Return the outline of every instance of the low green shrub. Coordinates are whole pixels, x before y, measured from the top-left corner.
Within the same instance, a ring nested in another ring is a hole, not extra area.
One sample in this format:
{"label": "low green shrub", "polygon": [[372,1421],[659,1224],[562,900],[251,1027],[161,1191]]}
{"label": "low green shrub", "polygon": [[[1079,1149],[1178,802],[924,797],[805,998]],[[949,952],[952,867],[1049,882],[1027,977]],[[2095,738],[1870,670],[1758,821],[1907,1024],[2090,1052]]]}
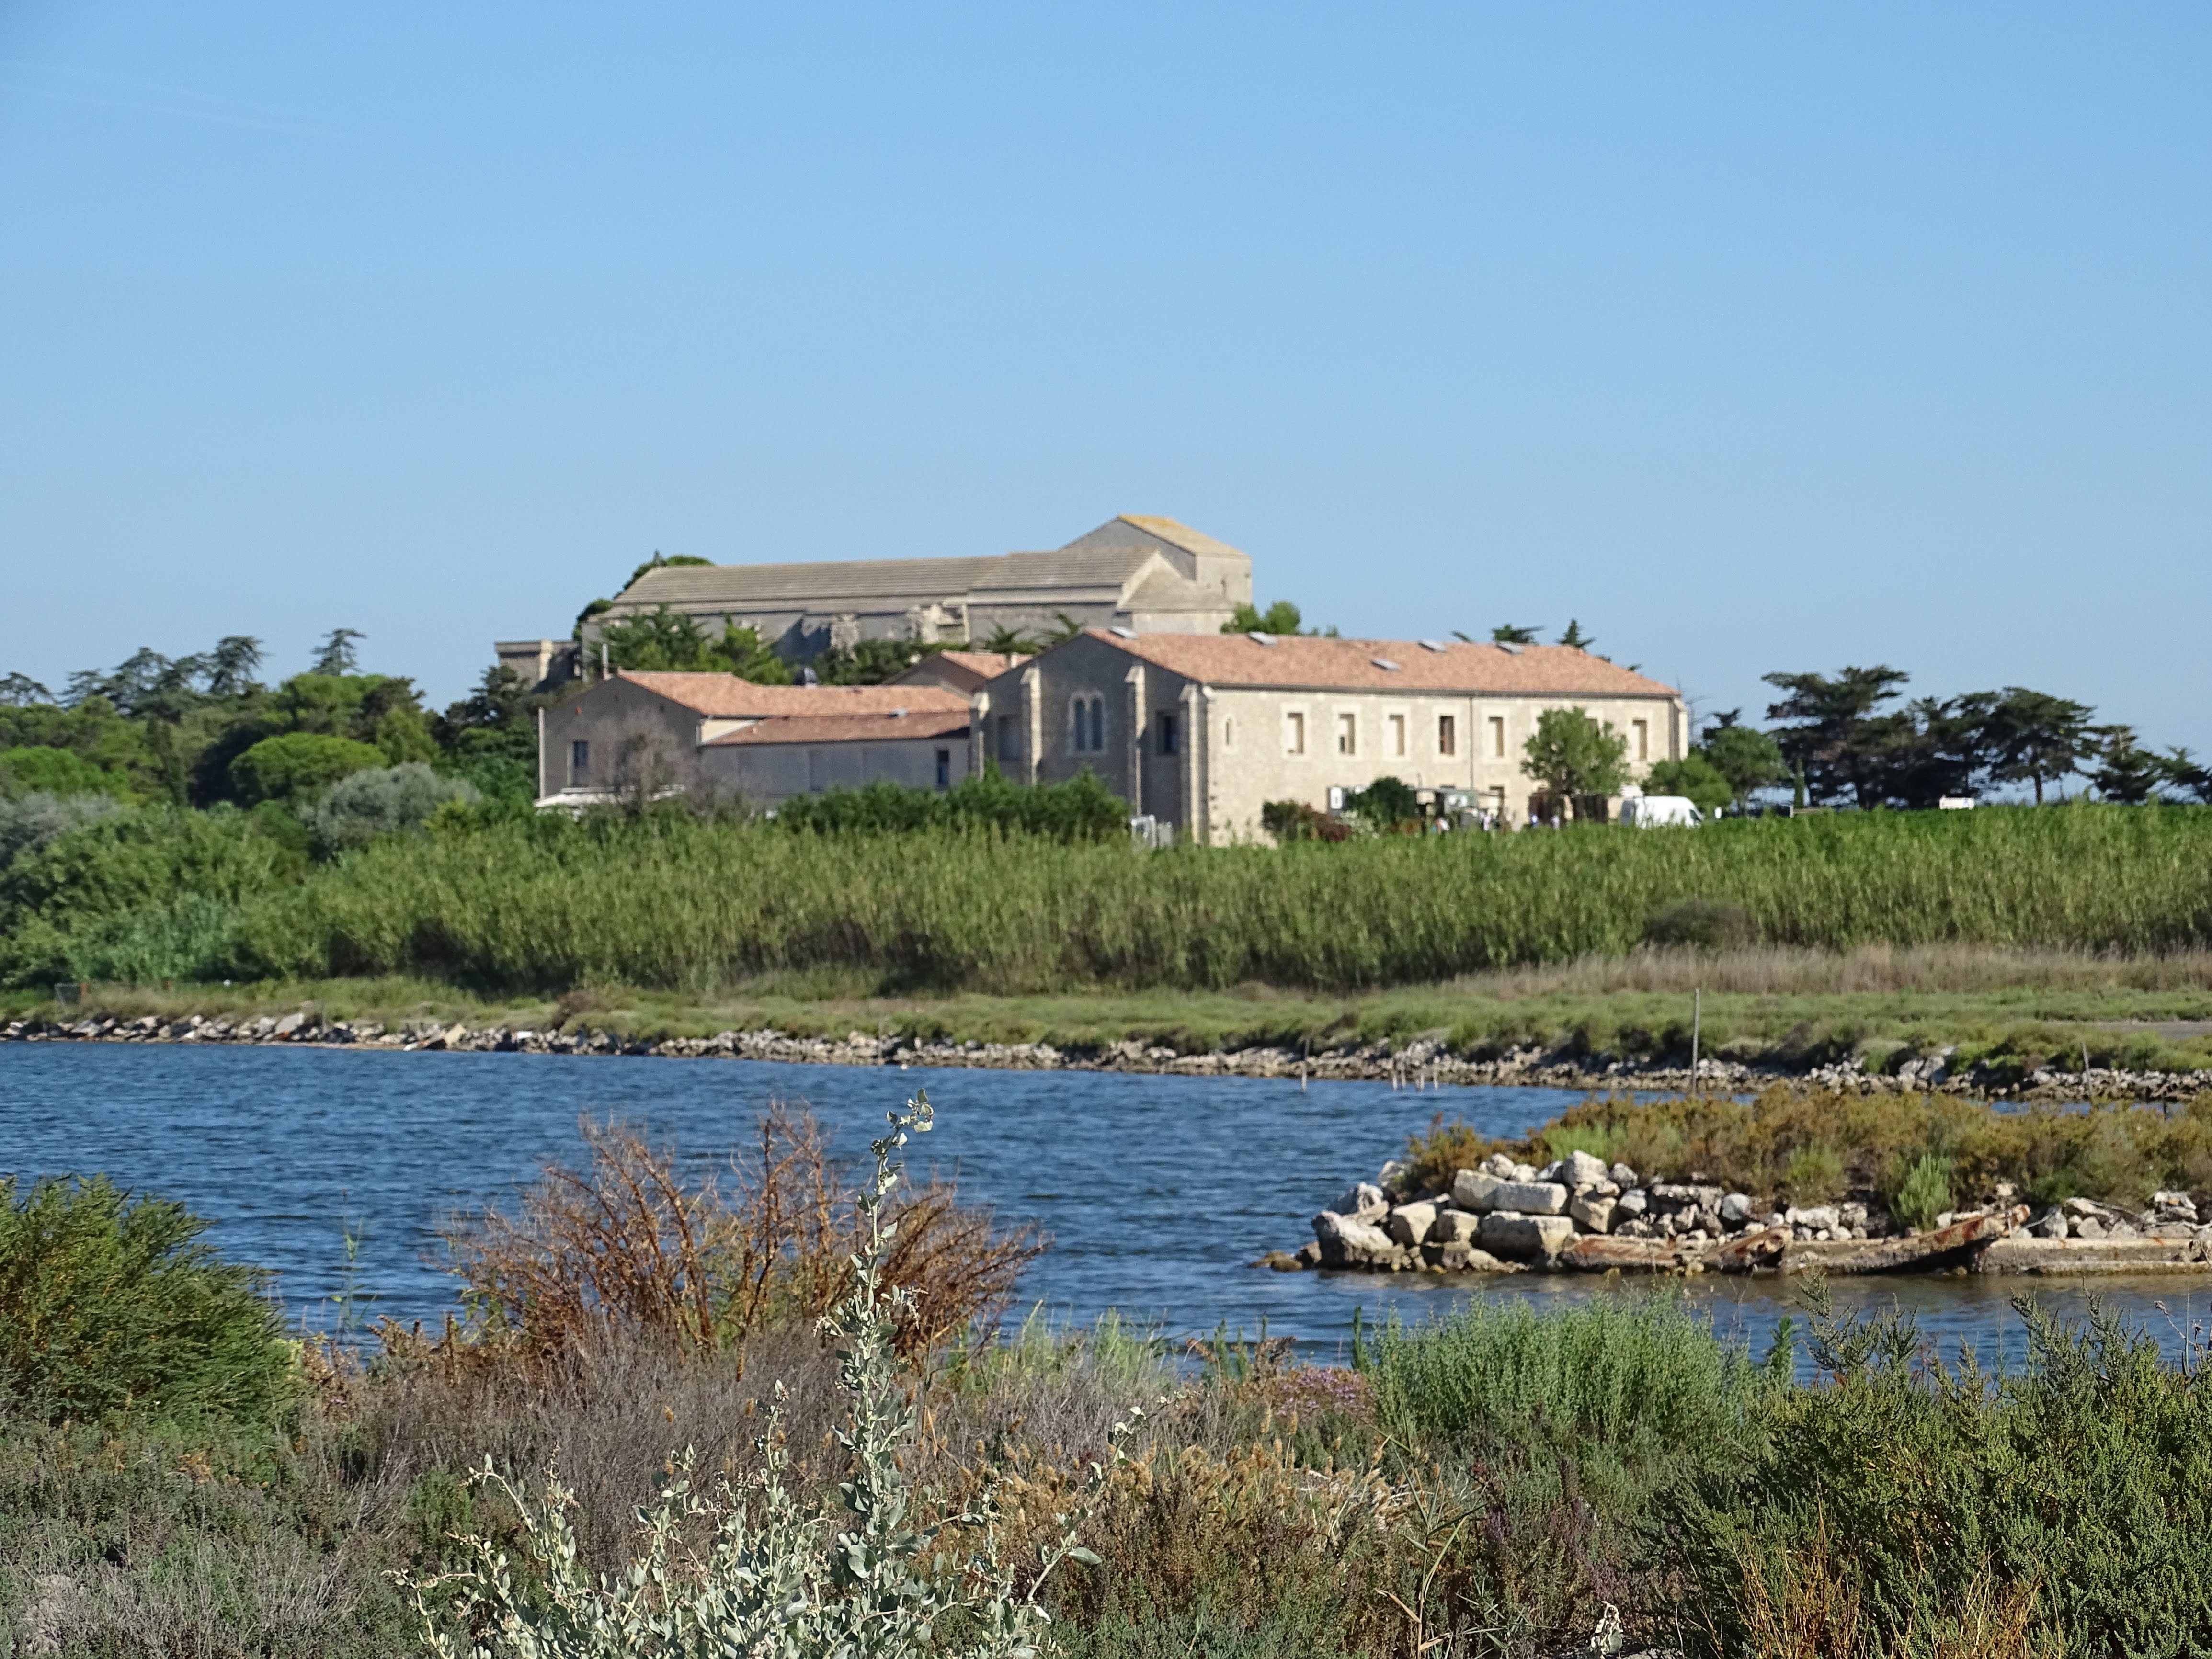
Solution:
{"label": "low green shrub", "polygon": [[1644,1103],[1626,1097],[1593,1097],[1517,1141],[1495,1142],[1463,1125],[1437,1121],[1408,1141],[1409,1185],[1420,1189],[1449,1185],[1454,1171],[1498,1149],[1540,1164],[1578,1146],[1627,1163],[1647,1179],[1700,1177],[1765,1200],[1820,1202],[1854,1191],[1910,1206],[1914,1218],[1989,1197],[2000,1182],[2047,1200],[2080,1194],[2137,1209],[2159,1188],[2212,1191],[2212,1091],[2175,1109],[2128,1104],[2080,1109],[2041,1105],[2008,1109],[1943,1094],[1832,1094],[1825,1090],[1778,1084],[1747,1102],[1718,1096],[1678,1097]]}
{"label": "low green shrub", "polygon": [[13,1410],[44,1422],[106,1420],[128,1414],[161,1419],[213,1416],[267,1419],[295,1399],[300,1376],[294,1346],[283,1340],[280,1310],[265,1295],[265,1275],[227,1261],[198,1239],[210,1224],[173,1201],[131,1194],[95,1176],[40,1179],[24,1189],[14,1176],[0,1180],[0,1395]]}
{"label": "low green shrub", "polygon": [[1644,942],[1662,947],[1689,948],[1713,951],[1747,945],[1755,940],[1757,927],[1748,912],[1738,903],[1695,897],[1680,900],[1655,911],[1644,924]]}
{"label": "low green shrub", "polygon": [[2181,1655],[2212,1645],[2212,1376],[2161,1363],[2156,1343],[2096,1306],[2086,1325],[2067,1328],[2025,1297],[2016,1304],[2029,1328],[2030,1362],[2021,1375],[1990,1376],[1966,1354],[1954,1366],[1936,1360],[1909,1314],[1833,1319],[1816,1298],[1813,1348],[1823,1384],[1770,1391],[1760,1401],[1759,1434],[1736,1459],[1709,1462],[1669,1496],[1661,1531],[1674,1568],[1673,1611],[1686,1646],[1695,1655],[1814,1653],[1856,1659],[1910,1654]]}
{"label": "low green shrub", "polygon": [[355,772],[335,783],[305,813],[304,821],[318,846],[327,854],[365,846],[379,836],[420,830],[448,801],[472,806],[483,798],[475,785],[461,778],[441,776],[421,761]]}
{"label": "low green shrub", "polygon": [[291,800],[308,798],[355,772],[386,767],[388,756],[377,746],[348,738],[306,732],[295,732],[260,739],[240,754],[229,765],[230,781],[241,799],[249,804],[267,800]]}
{"label": "low green shrub", "polygon": [[1953,1208],[1953,1160],[1942,1154],[1929,1151],[1912,1162],[1888,1200],[1890,1210],[1896,1218],[1923,1230],[1934,1227],[1937,1215]]}

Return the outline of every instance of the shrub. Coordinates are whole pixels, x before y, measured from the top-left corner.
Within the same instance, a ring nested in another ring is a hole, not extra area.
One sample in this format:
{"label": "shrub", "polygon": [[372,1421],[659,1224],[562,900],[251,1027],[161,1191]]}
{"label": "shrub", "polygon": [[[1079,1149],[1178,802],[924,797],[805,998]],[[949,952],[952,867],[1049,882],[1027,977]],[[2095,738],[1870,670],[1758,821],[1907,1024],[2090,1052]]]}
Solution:
{"label": "shrub", "polygon": [[[465,1284],[465,1301],[489,1318],[489,1332],[540,1356],[591,1344],[608,1332],[695,1353],[740,1352],[746,1339],[769,1328],[811,1323],[849,1295],[867,1214],[842,1202],[825,1144],[812,1117],[774,1107],[759,1120],[757,1146],[731,1162],[738,1190],[726,1195],[711,1173],[687,1182],[672,1152],[653,1148],[638,1132],[613,1124],[582,1126],[591,1159],[588,1171],[550,1165],[513,1218],[492,1208],[449,1235],[454,1271]],[[951,1188],[934,1182],[901,1195],[882,1271],[898,1295],[901,1351],[919,1354],[1004,1310],[1020,1269],[1042,1251],[1031,1229],[996,1234],[989,1211],[958,1204]]]}
{"label": "shrub", "polygon": [[2065,1328],[2024,1297],[2016,1304],[2028,1324],[2029,1364],[2024,1374],[1990,1377],[1966,1356],[1954,1368],[1936,1362],[1910,1315],[1835,1320],[1814,1291],[1814,1356],[1826,1385],[1774,1390],[1761,1399],[1759,1436],[1739,1461],[1706,1465],[1669,1505],[1681,1624],[1693,1654],[1815,1652],[1851,1659],[1911,1653],[2191,1653],[2212,1646],[2212,1604],[2201,1588],[2212,1573],[2212,1376],[2161,1365],[2156,1343],[2095,1304],[2085,1327]]}
{"label": "shrub", "polygon": [[1414,789],[1394,776],[1379,777],[1365,788],[1350,793],[1346,798],[1346,810],[1376,833],[1391,833],[1410,822],[1418,823],[1420,812]]}
{"label": "shrub", "polygon": [[[908,1298],[886,1279],[895,1228],[885,1210],[900,1174],[893,1158],[908,1135],[932,1127],[927,1097],[918,1093],[873,1147],[875,1177],[855,1200],[861,1224],[852,1286],[822,1324],[838,1345],[847,1418],[836,1437],[850,1456],[849,1476],[838,1488],[840,1513],[808,1510],[791,1488],[779,1404],[758,1446],[763,1468],[700,1493],[691,1485],[692,1456],[672,1458],[657,1503],[640,1513],[641,1552],[624,1574],[597,1581],[578,1559],[568,1491],[549,1477],[543,1504],[532,1503],[485,1464],[477,1479],[501,1490],[522,1516],[520,1551],[535,1581],[517,1585],[506,1550],[489,1538],[465,1539],[475,1565],[461,1572],[414,1581],[429,1651],[447,1659],[468,1652],[491,1659],[651,1659],[714,1652],[780,1659],[906,1659],[921,1653],[1032,1659],[1049,1620],[1034,1596],[1063,1561],[1098,1559],[1081,1546],[1066,1516],[1020,1589],[1004,1551],[992,1493],[957,1519],[961,1534],[951,1549],[927,1522],[902,1457],[911,1460],[919,1412],[897,1376],[894,1343]],[[452,1621],[471,1632],[465,1650],[429,1604],[430,1595],[455,1601]],[[686,1539],[709,1530],[713,1542],[702,1551]]]}
{"label": "shrub", "polygon": [[264,1277],[249,1267],[227,1263],[198,1238],[210,1224],[173,1201],[131,1195],[96,1177],[40,1180],[23,1191],[14,1176],[0,1180],[0,1384],[15,1408],[44,1421],[107,1419],[127,1413],[175,1419],[204,1414],[264,1418],[292,1398],[298,1372],[275,1304],[264,1297]]}
{"label": "shrub", "polygon": [[124,781],[117,775],[87,760],[73,750],[50,746],[26,746],[0,749],[0,796],[40,793],[62,797],[99,795],[118,796],[126,793]]}
{"label": "shrub", "polygon": [[69,830],[113,814],[118,808],[112,797],[98,793],[56,794],[40,792],[12,798],[0,798],[0,871],[4,871],[19,853],[33,853]]}
{"label": "shrub", "polygon": [[1713,951],[1741,946],[1753,942],[1756,930],[1751,917],[1739,904],[1702,898],[1686,898],[1665,906],[1652,914],[1644,924],[1644,942],[1662,947],[1689,948]]}
{"label": "shrub", "polygon": [[1816,1142],[1799,1146],[1790,1155],[1783,1170],[1780,1193],[1795,1205],[1805,1206],[1824,1204],[1842,1197],[1847,1188],[1843,1158],[1833,1146]]}
{"label": "shrub", "polygon": [[337,737],[297,732],[260,739],[232,761],[228,772],[234,788],[246,803],[299,799],[313,795],[353,773],[386,766],[386,756],[375,746]]}
{"label": "shrub", "polygon": [[448,800],[473,805],[483,799],[479,790],[463,779],[443,777],[419,761],[390,767],[355,772],[333,785],[306,814],[306,823],[322,849],[336,851],[364,846],[378,836],[420,829]]}
{"label": "shrub", "polygon": [[1832,1095],[1823,1089],[1775,1085],[1748,1102],[1713,1096],[1682,1096],[1642,1103],[1625,1097],[1591,1098],[1516,1143],[1493,1142],[1464,1124],[1436,1123],[1408,1145],[1414,1187],[1449,1183],[1452,1171],[1498,1149],[1538,1164],[1577,1144],[1604,1148],[1650,1180],[1699,1176],[1762,1200],[1786,1195],[1802,1202],[1848,1192],[1887,1197],[1909,1186],[1919,1212],[1929,1218],[1969,1196],[1985,1198],[2001,1181],[2049,1198],[2082,1194],[2137,1209],[2159,1188],[2203,1190],[2212,1165],[2212,1091],[2172,1110],[2131,1105],[2082,1109],[2044,1105],[2002,1109],[1946,1095]]}
{"label": "shrub", "polygon": [[1266,802],[1261,808],[1261,827],[1280,845],[1299,841],[1343,842],[1352,838],[1352,827],[1305,803],[1291,799]]}
{"label": "shrub", "polygon": [[1894,1216],[1923,1230],[1934,1227],[1937,1215],[1953,1207],[1953,1161],[1948,1157],[1932,1152],[1923,1154],[1909,1166],[1888,1202]]}
{"label": "shrub", "polygon": [[1655,796],[1676,796],[1688,799],[1710,818],[1735,799],[1735,791],[1729,781],[1701,753],[1693,750],[1683,759],[1660,761],[1651,765],[1641,784],[1644,794]]}

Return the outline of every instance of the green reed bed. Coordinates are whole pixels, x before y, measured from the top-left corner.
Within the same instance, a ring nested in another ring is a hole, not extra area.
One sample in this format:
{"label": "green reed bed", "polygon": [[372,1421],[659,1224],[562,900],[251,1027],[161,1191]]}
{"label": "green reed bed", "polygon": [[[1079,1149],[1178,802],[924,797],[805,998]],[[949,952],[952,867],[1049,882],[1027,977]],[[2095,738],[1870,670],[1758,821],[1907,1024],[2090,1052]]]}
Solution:
{"label": "green reed bed", "polygon": [[1254,982],[1305,989],[1365,988],[1629,951],[1689,901],[1749,943],[1826,950],[1953,944],[2154,953],[2212,944],[2212,810],[2087,807],[1916,815],[1870,814],[1721,823],[1691,833],[1609,830],[1145,852],[975,834],[795,836],[774,825],[703,822],[677,812],[590,822],[488,820],[383,842],[283,883],[240,884],[222,859],[161,861],[124,829],[94,825],[12,871],[0,892],[5,976],[19,985],[58,978],[322,977],[409,973],[503,990],[613,982],[696,993],[767,973],[851,968],[883,988],[1030,994],[1086,987],[1218,988]]}

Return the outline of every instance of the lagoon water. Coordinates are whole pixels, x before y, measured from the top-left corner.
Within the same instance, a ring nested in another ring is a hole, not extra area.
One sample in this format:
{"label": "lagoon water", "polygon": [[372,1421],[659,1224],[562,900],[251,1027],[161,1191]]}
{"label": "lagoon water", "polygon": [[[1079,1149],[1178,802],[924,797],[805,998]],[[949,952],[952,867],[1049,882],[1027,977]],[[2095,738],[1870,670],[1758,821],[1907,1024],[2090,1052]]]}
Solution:
{"label": "lagoon water", "polygon": [[[366,1315],[434,1321],[453,1304],[438,1230],[458,1210],[513,1198],[547,1160],[578,1158],[580,1116],[625,1119],[700,1162],[721,1163],[772,1100],[807,1104],[853,1158],[912,1089],[927,1086],[939,1127],[909,1146],[911,1163],[957,1177],[963,1196],[1043,1226],[1053,1246],[1024,1279],[1023,1300],[1081,1322],[1114,1306],[1175,1336],[1228,1329],[1289,1336],[1317,1358],[1346,1352],[1356,1309],[1371,1323],[1395,1310],[1412,1319],[1479,1293],[1552,1300],[1611,1293],[1601,1282],[1577,1276],[1464,1279],[1272,1273],[1244,1265],[1269,1248],[1292,1249],[1310,1237],[1310,1216],[1376,1168],[1438,1111],[1495,1134],[1522,1133],[1581,1097],[1564,1091],[1505,1087],[1392,1091],[1387,1084],[1152,1077],[1110,1073],[880,1069],[720,1060],[113,1044],[0,1044],[0,1174],[105,1171],[120,1184],[183,1200],[216,1223],[210,1239],[229,1255],[270,1267],[296,1320],[327,1328],[348,1274],[348,1234],[357,1242],[351,1283]],[[1908,1305],[1948,1358],[1969,1340],[1985,1360],[2020,1361],[2025,1340],[2009,1298],[2024,1289],[2075,1315],[2094,1289],[2178,1354],[2198,1319],[2212,1323],[2212,1279],[2041,1281],[1969,1279],[1838,1280],[1839,1305]],[[1710,1278],[1688,1282],[1720,1331],[1760,1351],[1798,1293],[1787,1281]]]}

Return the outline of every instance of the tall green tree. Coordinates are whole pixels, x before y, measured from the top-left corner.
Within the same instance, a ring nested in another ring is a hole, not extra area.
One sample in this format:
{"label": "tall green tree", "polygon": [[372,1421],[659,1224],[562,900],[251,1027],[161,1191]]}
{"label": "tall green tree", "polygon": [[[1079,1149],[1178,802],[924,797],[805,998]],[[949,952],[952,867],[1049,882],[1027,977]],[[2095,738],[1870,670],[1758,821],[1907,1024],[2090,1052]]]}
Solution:
{"label": "tall green tree", "polygon": [[1764,680],[1784,694],[1767,708],[1768,719],[1786,723],[1773,734],[1784,757],[1802,771],[1808,793],[1817,802],[1853,798],[1861,807],[1879,805],[1883,797],[1884,747],[1893,745],[1910,724],[1910,716],[1878,712],[1895,699],[1910,677],[1904,672],[1880,665],[1870,667],[1845,667],[1832,678],[1815,672],[1765,674]]}
{"label": "tall green tree", "polygon": [[336,628],[327,635],[309,672],[319,676],[340,677],[355,673],[358,668],[357,642],[368,637],[364,633],[348,628]]}
{"label": "tall green tree", "polygon": [[1560,646],[1588,651],[1595,643],[1594,638],[1583,633],[1577,620],[1571,617],[1570,623],[1558,641]]}
{"label": "tall green tree", "polygon": [[2142,746],[2132,727],[2123,724],[2094,728],[2099,744],[2090,780],[2105,800],[2136,805],[2148,802],[2168,780],[2168,772],[2161,757]]}
{"label": "tall green tree", "polygon": [[2045,785],[2080,769],[2081,763],[2097,750],[2098,741],[2091,727],[2093,711],[2083,704],[2021,687],[2007,687],[1989,711],[1985,736],[1992,758],[1990,775],[1996,781],[2032,783],[2037,805],[2044,802]]}
{"label": "tall green tree", "polygon": [[1221,630],[1224,634],[1264,634],[1273,636],[1297,636],[1316,632],[1304,628],[1301,609],[1288,600],[1276,600],[1263,611],[1249,604],[1240,605]]}
{"label": "tall green tree", "polygon": [[1627,738],[1609,723],[1601,723],[1579,708],[1548,709],[1540,715],[1524,750],[1524,769],[1551,793],[1573,801],[1577,818],[1601,818],[1604,799],[1619,793],[1626,781]]}
{"label": "tall green tree", "polygon": [[1491,638],[1493,643],[1522,645],[1537,643],[1539,629],[1535,627],[1525,627],[1510,624],[1499,624],[1492,630]]}
{"label": "tall green tree", "polygon": [[1741,805],[1758,791],[1790,781],[1791,768],[1774,738],[1761,730],[1740,725],[1741,709],[1721,712],[1707,725],[1698,749],[1716,771],[1727,781],[1734,801]]}
{"label": "tall green tree", "polygon": [[641,672],[729,672],[758,684],[790,684],[791,671],[753,629],[728,623],[719,638],[709,638],[693,617],[662,605],[650,611],[633,614],[603,627],[599,638],[611,666]]}

